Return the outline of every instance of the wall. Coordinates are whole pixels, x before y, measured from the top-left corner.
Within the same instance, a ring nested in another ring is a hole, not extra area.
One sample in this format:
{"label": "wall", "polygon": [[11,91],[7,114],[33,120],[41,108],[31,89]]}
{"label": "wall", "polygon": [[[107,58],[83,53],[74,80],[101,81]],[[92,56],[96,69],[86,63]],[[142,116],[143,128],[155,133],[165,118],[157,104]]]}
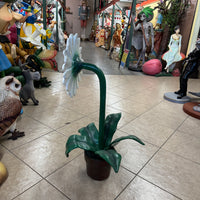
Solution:
{"label": "wall", "polygon": [[180,26],[182,38],[182,42],[181,53],[182,51],[185,55],[187,52],[187,50],[189,42],[191,32],[194,18],[197,2],[197,0],[191,0],[191,5],[187,10],[180,22]]}
{"label": "wall", "polygon": [[[78,33],[79,37],[81,36],[81,30],[80,21],[78,17],[79,10],[80,0],[66,0],[66,7],[70,7],[70,12],[74,13],[72,14],[66,14],[66,31],[69,33]],[[90,34],[92,25],[93,25],[94,6],[94,0],[88,0],[88,6],[90,6],[90,18],[87,22],[86,33],[86,37],[88,38]]]}
{"label": "wall", "polygon": [[187,52],[188,53],[192,51],[195,47],[196,41],[197,40],[200,28],[200,2],[199,0],[196,8],[196,12],[194,20],[192,29],[190,38],[188,47]]}

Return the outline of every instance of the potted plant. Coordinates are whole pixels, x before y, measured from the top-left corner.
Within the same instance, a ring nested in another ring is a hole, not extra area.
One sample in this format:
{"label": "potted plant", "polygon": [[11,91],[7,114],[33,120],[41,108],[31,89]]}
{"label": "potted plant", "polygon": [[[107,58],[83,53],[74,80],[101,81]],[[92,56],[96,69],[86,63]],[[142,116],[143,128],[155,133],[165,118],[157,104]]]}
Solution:
{"label": "potted plant", "polygon": [[73,35],[71,34],[68,39],[66,48],[63,53],[64,55],[64,63],[62,68],[64,72],[63,77],[63,82],[66,87],[67,93],[72,97],[76,94],[76,90],[78,87],[78,83],[81,70],[84,69],[92,71],[97,74],[100,84],[100,101],[99,124],[99,129],[98,131],[94,123],[91,123],[87,126],[78,130],[81,135],[71,135],[68,139],[66,145],[66,156],[69,156],[69,154],[73,149],[78,148],[85,150],[85,158],[87,165],[87,174],[92,178],[98,180],[102,180],[106,179],[109,175],[110,171],[110,166],[115,170],[113,171],[118,172],[120,165],[121,159],[121,155],[115,150],[114,146],[122,140],[129,139],[134,140],[143,145],[145,144],[137,137],[133,135],[129,135],[112,140],[115,132],[117,128],[117,125],[121,117],[121,113],[111,114],[105,118],[106,87],[106,82],[105,77],[102,71],[94,65],[89,63],[84,63],[81,57],[80,39],[77,34]]}

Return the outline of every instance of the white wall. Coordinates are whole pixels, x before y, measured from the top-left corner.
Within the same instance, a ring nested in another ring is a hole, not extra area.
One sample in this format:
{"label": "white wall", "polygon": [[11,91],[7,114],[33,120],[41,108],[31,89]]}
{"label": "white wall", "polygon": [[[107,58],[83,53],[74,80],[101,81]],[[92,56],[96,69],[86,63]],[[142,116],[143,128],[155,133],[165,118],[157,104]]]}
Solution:
{"label": "white wall", "polygon": [[[72,33],[78,33],[79,36],[81,36],[81,30],[80,21],[78,17],[79,10],[80,0],[66,0],[66,7],[70,7],[70,12],[74,13],[72,14],[66,14],[66,30],[69,34]],[[92,0],[88,0],[88,6],[90,6],[90,18],[87,22],[86,33],[86,37],[88,38],[91,31],[91,29],[93,22],[94,5],[94,1]]]}

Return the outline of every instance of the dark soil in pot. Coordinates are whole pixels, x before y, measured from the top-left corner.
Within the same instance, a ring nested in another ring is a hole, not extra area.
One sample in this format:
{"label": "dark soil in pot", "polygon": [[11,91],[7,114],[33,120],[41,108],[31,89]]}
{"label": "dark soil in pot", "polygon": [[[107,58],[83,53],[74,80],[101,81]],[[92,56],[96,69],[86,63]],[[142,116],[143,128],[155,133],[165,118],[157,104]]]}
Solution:
{"label": "dark soil in pot", "polygon": [[92,179],[99,180],[104,180],[108,178],[110,174],[111,166],[104,160],[93,152],[91,151],[84,151],[84,156],[85,156],[87,172],[88,176],[92,178]]}

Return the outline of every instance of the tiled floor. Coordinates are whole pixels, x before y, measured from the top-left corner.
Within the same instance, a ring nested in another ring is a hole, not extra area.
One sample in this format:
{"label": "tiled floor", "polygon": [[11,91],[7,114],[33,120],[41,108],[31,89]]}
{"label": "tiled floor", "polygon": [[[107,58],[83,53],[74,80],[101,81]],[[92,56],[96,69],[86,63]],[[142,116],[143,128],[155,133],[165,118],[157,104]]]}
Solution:
{"label": "tiled floor", "polygon": [[[52,81],[52,86],[48,88],[37,89],[35,95],[40,102],[38,106],[33,106],[31,102],[28,106],[24,107],[24,113],[18,121],[17,128],[21,131],[25,131],[26,136],[15,141],[7,140],[7,136],[0,137],[0,159],[7,167],[9,174],[7,181],[0,187],[0,200],[7,200],[100,200],[176,200],[180,199],[187,200],[200,200],[200,121],[189,116],[182,111],[182,105],[169,102],[163,99],[163,93],[178,90],[179,79],[175,77],[155,77],[138,74],[134,76],[134,72],[130,72],[131,75],[124,75],[130,71],[124,70],[120,71],[116,63],[112,63],[115,75],[111,75],[112,71],[100,66],[106,74],[107,84],[107,113],[122,112],[122,118],[115,136],[133,134],[141,138],[146,145],[142,146],[135,142],[126,140],[120,143],[116,148],[122,155],[122,161],[119,173],[115,174],[113,170],[108,180],[100,182],[90,179],[86,174],[85,163],[82,150],[78,149],[71,152],[69,158],[65,158],[65,144],[70,134],[76,134],[78,129],[92,122],[98,123],[99,88],[97,76],[90,74],[83,74],[77,94],[73,99],[68,97],[62,84],[62,73],[45,71],[45,75]],[[189,90],[200,92],[200,83],[198,79],[189,80]],[[106,52],[96,48],[94,57],[98,58],[97,52],[101,55],[105,54],[104,62],[112,62],[106,58]],[[88,48],[83,54],[87,62],[91,62]],[[90,45],[91,52],[95,49]],[[84,49],[87,45],[83,43]]]}

